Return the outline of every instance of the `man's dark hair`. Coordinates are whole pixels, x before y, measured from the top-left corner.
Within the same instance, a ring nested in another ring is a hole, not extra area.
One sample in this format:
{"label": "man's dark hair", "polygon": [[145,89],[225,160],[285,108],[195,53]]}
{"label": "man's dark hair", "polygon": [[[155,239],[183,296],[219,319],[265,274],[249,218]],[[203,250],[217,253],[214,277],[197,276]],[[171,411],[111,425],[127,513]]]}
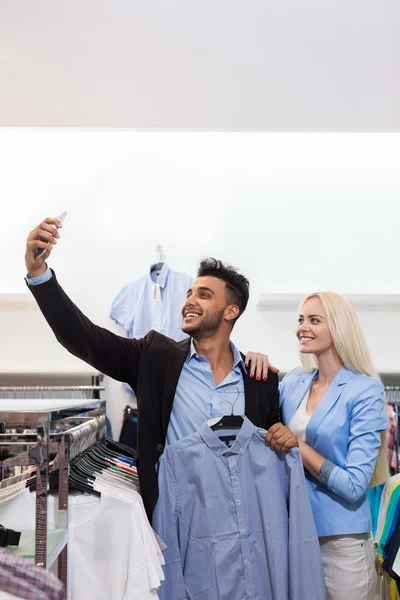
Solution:
{"label": "man's dark hair", "polygon": [[245,310],[249,299],[249,280],[235,268],[211,257],[202,260],[199,266],[197,277],[210,276],[223,280],[226,284],[226,296],[228,304],[236,304],[239,308],[239,314],[233,323],[234,323]]}

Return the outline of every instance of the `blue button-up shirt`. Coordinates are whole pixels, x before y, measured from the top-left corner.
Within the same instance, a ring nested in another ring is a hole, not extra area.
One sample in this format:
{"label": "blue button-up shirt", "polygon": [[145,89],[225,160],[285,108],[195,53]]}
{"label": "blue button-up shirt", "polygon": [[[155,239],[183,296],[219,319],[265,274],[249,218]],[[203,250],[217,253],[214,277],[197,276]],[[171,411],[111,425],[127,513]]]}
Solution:
{"label": "blue button-up shirt", "polygon": [[245,411],[245,399],[243,375],[245,368],[239,351],[231,342],[231,348],[233,355],[233,368],[221,384],[216,386],[210,363],[204,356],[197,354],[192,339],[191,348],[180,375],[175,395],[166,438],[166,446],[194,433],[199,430],[206,419],[222,415],[233,414],[243,415]]}
{"label": "blue button-up shirt", "polygon": [[165,579],[159,591],[159,600],[243,600],[248,597],[257,600],[324,600],[326,596],[320,549],[309,501],[301,458],[298,449],[293,449],[286,454],[278,454],[265,445],[265,430],[257,428],[246,417],[240,431],[229,431],[237,436],[231,448],[227,447],[205,422],[200,431],[166,448],[160,460],[159,481],[160,496],[153,515],[153,527],[168,546],[165,552]]}
{"label": "blue button-up shirt", "polygon": [[110,316],[116,323],[124,327],[129,338],[143,338],[150,330],[155,330],[177,341],[184,340],[187,336],[182,330],[182,321],[181,308],[186,300],[187,292],[193,282],[193,278],[185,274],[170,269],[165,262],[159,271],[150,272],[137,280],[127,284],[119,291],[112,304]]}

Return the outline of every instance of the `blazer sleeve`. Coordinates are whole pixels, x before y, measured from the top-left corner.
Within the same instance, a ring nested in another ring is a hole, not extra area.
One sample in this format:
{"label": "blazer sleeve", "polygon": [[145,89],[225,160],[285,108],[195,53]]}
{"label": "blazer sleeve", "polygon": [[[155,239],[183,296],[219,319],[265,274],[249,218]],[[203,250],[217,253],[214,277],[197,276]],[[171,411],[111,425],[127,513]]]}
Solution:
{"label": "blazer sleeve", "polygon": [[273,425],[281,421],[280,407],[279,394],[279,382],[277,374],[269,371],[267,380],[268,388],[268,398],[270,406],[270,409],[266,426],[266,429],[270,428]]}
{"label": "blazer sleeve", "polygon": [[358,393],[352,405],[350,417],[350,431],[348,447],[344,467],[338,466],[327,460],[323,463],[318,481],[338,496],[351,503],[356,503],[365,494],[373,475],[381,442],[380,432],[387,428],[388,420],[384,399],[384,391],[381,383],[377,380]]}
{"label": "blazer sleeve", "polygon": [[58,283],[54,271],[52,278],[46,282],[36,286],[28,285],[40,309],[58,341],[72,354],[89,364],[97,370],[119,381],[128,381],[134,389],[136,387],[141,356],[151,340],[155,332],[151,332],[146,338],[136,340],[126,339],[92,323],[78,308],[70,299]]}

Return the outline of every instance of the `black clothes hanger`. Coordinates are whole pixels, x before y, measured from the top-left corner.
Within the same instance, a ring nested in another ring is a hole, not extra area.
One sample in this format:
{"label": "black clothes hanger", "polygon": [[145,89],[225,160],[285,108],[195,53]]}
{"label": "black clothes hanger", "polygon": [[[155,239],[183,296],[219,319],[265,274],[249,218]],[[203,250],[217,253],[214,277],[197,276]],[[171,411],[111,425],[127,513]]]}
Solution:
{"label": "black clothes hanger", "polygon": [[136,459],[136,451],[132,448],[121,443],[115,441],[110,438],[106,437],[105,446],[108,449],[112,450],[118,454],[115,455],[123,455],[129,458]]}
{"label": "black clothes hanger", "polygon": [[[237,396],[231,407],[231,414],[222,416],[218,422],[211,426],[212,431],[218,431],[218,429],[227,429],[225,428],[234,429],[239,429],[242,427],[244,420],[242,416],[233,414],[235,404],[239,398],[240,393],[237,388]],[[224,436],[231,439],[227,441],[233,441],[232,440],[232,436]],[[223,437],[219,438],[223,441],[226,441]]]}

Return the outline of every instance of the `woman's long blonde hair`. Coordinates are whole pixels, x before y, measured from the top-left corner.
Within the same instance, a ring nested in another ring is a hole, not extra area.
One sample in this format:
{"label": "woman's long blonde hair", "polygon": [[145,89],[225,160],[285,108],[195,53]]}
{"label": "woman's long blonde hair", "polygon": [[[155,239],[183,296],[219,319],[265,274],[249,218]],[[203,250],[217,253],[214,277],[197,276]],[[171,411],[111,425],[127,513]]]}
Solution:
{"label": "woman's long blonde hair", "polygon": [[[326,313],[328,324],[335,348],[344,366],[352,370],[381,380],[373,365],[357,314],[352,304],[347,300],[335,293],[329,292],[322,292],[309,295],[301,303],[300,313],[302,313],[305,303],[312,298],[319,298]],[[387,481],[390,476],[389,472],[386,439],[386,431],[381,433],[381,443],[374,472],[370,484],[370,488],[379,485]],[[304,368],[309,371],[318,367],[318,358],[313,354],[301,354],[301,361]]]}

